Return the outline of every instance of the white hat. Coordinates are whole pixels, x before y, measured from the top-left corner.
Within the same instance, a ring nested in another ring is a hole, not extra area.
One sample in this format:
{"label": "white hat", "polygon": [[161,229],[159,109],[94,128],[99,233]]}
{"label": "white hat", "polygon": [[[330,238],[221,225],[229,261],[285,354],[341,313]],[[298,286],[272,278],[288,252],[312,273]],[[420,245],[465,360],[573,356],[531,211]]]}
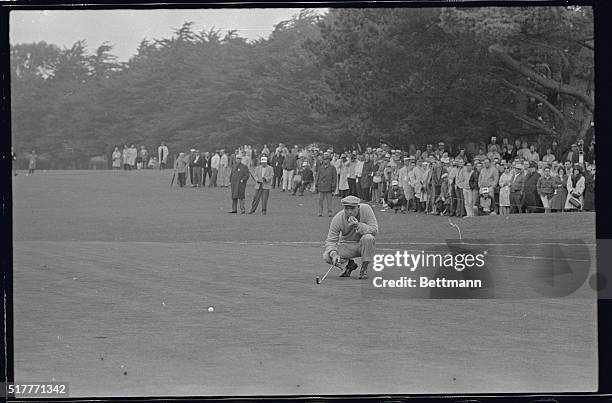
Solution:
{"label": "white hat", "polygon": [[261,163],[266,162],[266,164],[268,160],[266,156],[262,156],[260,160],[260,162],[263,162]]}
{"label": "white hat", "polygon": [[341,203],[345,206],[355,206],[355,207],[359,205],[360,200],[358,197],[351,195],[350,195],[346,197],[342,199],[341,198]]}
{"label": "white hat", "polygon": [[392,186],[399,185],[399,182],[397,180],[393,180],[391,183]]}
{"label": "white hat", "polygon": [[307,161],[304,161],[302,164],[302,166],[308,166],[309,165]]}

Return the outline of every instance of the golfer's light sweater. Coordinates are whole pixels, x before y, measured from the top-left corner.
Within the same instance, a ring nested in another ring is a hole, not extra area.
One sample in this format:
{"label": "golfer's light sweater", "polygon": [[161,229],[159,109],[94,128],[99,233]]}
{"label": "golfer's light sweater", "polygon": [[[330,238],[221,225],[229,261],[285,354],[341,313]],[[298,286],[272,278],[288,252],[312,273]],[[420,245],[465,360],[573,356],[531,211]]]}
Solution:
{"label": "golfer's light sweater", "polygon": [[326,253],[332,250],[337,250],[337,244],[339,241],[346,242],[358,242],[363,235],[368,234],[375,236],[378,232],[378,223],[371,206],[367,204],[359,204],[359,214],[357,218],[359,222],[356,226],[350,226],[343,209],[335,215],[331,222],[327,238],[325,242],[325,251]]}

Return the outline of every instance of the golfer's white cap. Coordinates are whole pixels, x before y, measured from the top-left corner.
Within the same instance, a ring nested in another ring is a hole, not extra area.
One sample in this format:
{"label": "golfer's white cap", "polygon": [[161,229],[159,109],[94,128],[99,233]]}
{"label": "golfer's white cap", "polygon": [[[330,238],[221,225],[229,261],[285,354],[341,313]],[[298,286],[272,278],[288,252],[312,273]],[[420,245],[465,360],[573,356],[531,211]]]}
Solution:
{"label": "golfer's white cap", "polygon": [[392,186],[399,185],[399,182],[397,180],[393,180],[391,183]]}
{"label": "golfer's white cap", "polygon": [[302,166],[308,166],[308,162],[306,161],[305,160],[302,164]]}
{"label": "golfer's white cap", "polygon": [[358,206],[360,201],[360,200],[358,197],[351,195],[341,199],[341,203],[345,206]]}
{"label": "golfer's white cap", "polygon": [[263,156],[262,158],[261,156],[260,162],[263,162],[261,163],[266,162],[267,164],[268,160],[267,157]]}
{"label": "golfer's white cap", "polygon": [[197,150],[193,148],[189,150],[191,151],[189,152],[194,152]]}

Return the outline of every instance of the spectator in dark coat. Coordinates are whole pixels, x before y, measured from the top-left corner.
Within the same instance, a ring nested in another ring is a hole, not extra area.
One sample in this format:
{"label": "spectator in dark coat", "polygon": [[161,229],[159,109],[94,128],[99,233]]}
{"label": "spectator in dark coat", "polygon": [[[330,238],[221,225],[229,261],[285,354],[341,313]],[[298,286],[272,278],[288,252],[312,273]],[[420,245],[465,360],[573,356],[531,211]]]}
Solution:
{"label": "spectator in dark coat", "polygon": [[540,177],[539,173],[537,171],[537,163],[534,161],[530,161],[528,171],[525,178],[523,196],[523,205],[527,213],[531,213],[540,212],[542,208],[542,202],[537,190],[537,184]]}
{"label": "spectator in dark coat", "polygon": [[241,155],[236,155],[236,162],[232,168],[230,175],[230,182],[232,197],[232,210],[228,213],[237,213],[237,209],[238,201],[240,201],[241,214],[245,214],[245,194],[246,184],[250,176],[249,169],[247,166],[241,163],[242,157]]}
{"label": "spectator in dark coat", "polygon": [[275,154],[271,160],[271,165],[273,169],[274,173],[272,184],[273,190],[276,186],[281,187],[282,181],[283,170],[282,166],[284,161],[284,157],[281,153],[279,149],[277,149]]}
{"label": "spectator in dark coat", "polygon": [[333,214],[331,203],[332,201],[332,193],[336,187],[337,175],[335,167],[330,164],[330,155],[326,152],[323,157],[323,164],[319,167],[316,183],[316,190],[319,194],[319,217],[322,217],[324,201],[325,199],[327,201],[328,213],[331,218]]}
{"label": "spectator in dark coat", "polygon": [[595,211],[595,169],[594,167],[589,170],[588,168],[585,174],[585,183],[584,202],[583,211]]}

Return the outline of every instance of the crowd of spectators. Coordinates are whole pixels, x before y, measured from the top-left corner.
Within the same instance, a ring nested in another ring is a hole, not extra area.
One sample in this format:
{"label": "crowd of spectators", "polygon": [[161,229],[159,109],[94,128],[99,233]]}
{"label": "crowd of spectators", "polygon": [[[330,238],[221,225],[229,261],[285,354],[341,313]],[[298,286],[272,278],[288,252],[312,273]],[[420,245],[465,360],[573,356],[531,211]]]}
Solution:
{"label": "crowd of spectators", "polygon": [[[491,137],[490,142],[479,147],[477,152],[469,153],[462,146],[452,156],[443,142],[417,147],[411,145],[407,151],[395,149],[385,144],[338,152],[330,148],[312,146],[302,147],[296,145],[289,147],[282,143],[271,149],[265,145],[259,150],[251,146],[242,146],[232,152],[217,149],[212,153],[192,149],[189,153],[181,153],[176,160],[175,167],[183,179],[179,183],[184,187],[188,177],[192,187],[205,186],[208,177],[210,187],[228,187],[230,173],[239,154],[243,164],[251,168],[258,164],[259,157],[265,155],[274,172],[272,187],[293,195],[303,196],[305,191],[319,193],[318,185],[321,167],[327,159],[335,171],[332,195],[342,197],[353,194],[363,201],[397,213],[409,212],[464,217],[483,215],[571,211],[593,211],[595,187],[595,141],[585,148],[580,141],[563,150],[554,140],[542,149],[536,144],[518,140],[511,143],[505,138],[499,144],[496,137]],[[320,213],[323,201],[320,197]]]}

